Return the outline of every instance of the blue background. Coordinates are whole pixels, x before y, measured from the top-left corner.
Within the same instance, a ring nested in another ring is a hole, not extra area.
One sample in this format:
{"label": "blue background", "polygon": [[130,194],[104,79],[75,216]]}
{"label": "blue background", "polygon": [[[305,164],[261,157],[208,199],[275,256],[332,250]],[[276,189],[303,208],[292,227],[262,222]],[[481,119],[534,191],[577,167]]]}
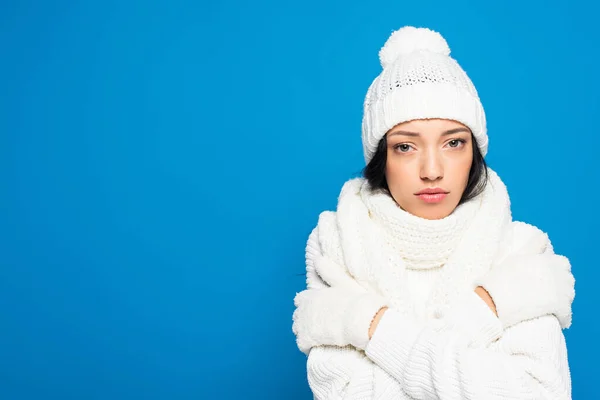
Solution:
{"label": "blue background", "polygon": [[514,216],[548,230],[557,251],[570,257],[578,284],[573,326],[567,333],[575,399],[596,397],[600,330],[597,315],[598,249],[598,127],[599,96],[597,6],[592,2],[507,1],[500,4],[477,1],[402,2],[398,1],[126,1],[69,1],[39,2],[20,0],[0,4],[0,399],[217,399],[312,398],[305,378],[305,356],[296,349],[291,327],[294,294],[304,288],[304,245],[320,211],[333,208],[342,183],[363,168],[360,128],[362,103],[367,87],[380,70],[377,52],[392,31],[404,25],[424,26],[440,31],[478,89],[488,116],[490,143],[489,164],[500,173],[511,193]]}

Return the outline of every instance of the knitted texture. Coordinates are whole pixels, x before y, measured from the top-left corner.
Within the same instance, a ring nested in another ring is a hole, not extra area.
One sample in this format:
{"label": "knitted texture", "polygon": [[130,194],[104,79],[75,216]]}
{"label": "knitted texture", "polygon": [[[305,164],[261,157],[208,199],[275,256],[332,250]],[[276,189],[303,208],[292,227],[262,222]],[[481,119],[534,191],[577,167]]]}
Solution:
{"label": "knitted texture", "polygon": [[463,234],[472,222],[481,204],[481,201],[471,201],[460,204],[447,218],[430,220],[416,216],[400,208],[395,201],[388,193],[381,191],[372,191],[366,182],[361,180],[361,200],[374,218],[384,227],[383,232],[390,246],[394,249],[394,253],[401,256],[407,268],[412,269],[423,269],[438,268],[445,264],[448,258],[455,249]]}
{"label": "knitted texture", "polygon": [[[563,328],[569,328],[572,322],[571,305],[575,296],[575,280],[571,272],[570,261],[566,257],[555,254],[547,234],[537,228],[522,222],[515,222],[511,231],[511,246],[507,246],[505,254],[499,255],[496,263],[490,272],[476,280],[475,285],[484,287],[496,302],[498,317],[506,328],[524,320],[531,319],[540,314],[540,311],[548,306],[547,301],[539,302],[540,299],[554,299],[553,311]],[[530,288],[531,282],[536,282],[535,291]],[[524,302],[529,307],[523,307]],[[521,279],[514,279],[517,275]]]}
{"label": "knitted texture", "polygon": [[364,109],[362,125],[362,136],[364,157],[368,164],[382,137],[397,124],[411,120],[437,118],[454,120],[462,123],[470,128],[483,155],[487,153],[488,143],[485,114],[475,87],[465,72],[455,60],[449,56],[450,50],[445,39],[438,33],[425,28],[417,28],[408,26],[393,32],[379,53],[383,71],[374,79],[367,92],[364,102]]}
{"label": "knitted texture", "polygon": [[311,348],[325,342],[339,346],[349,344],[360,349],[364,349],[368,342],[368,330],[375,314],[383,307],[387,305],[385,299],[365,290],[356,283],[351,286],[339,286],[320,289],[307,289],[297,294],[294,300],[296,308],[293,317],[294,323],[292,328],[297,337],[297,344],[301,351],[308,354]]}
{"label": "knitted texture", "polygon": [[[554,254],[545,234],[532,226],[511,220],[508,194],[500,178],[490,169],[490,181],[484,192],[455,211],[465,221],[452,221],[454,217],[435,224],[410,218],[394,205],[376,197],[361,178],[344,184],[336,212],[327,211],[321,214],[318,224],[309,237],[306,249],[307,285],[309,289],[327,288],[334,274],[347,274],[368,291],[384,297],[391,304],[363,352],[340,341],[339,348],[323,342],[310,350],[307,365],[308,381],[316,399],[403,399],[418,398],[461,399],[530,399],[539,398],[570,399],[570,377],[565,340],[560,328],[570,324],[570,309],[574,293],[570,270],[564,263],[565,258]],[[498,319],[472,290],[476,281],[489,282],[489,276],[503,284],[492,286],[498,309],[505,313],[504,318]],[[447,247],[429,243],[431,228],[443,239],[447,225],[462,232],[460,240],[448,246],[453,249],[446,257]],[[440,252],[434,259],[447,261],[437,269],[405,250],[398,255],[398,248],[411,247],[416,244],[427,251]],[[519,264],[520,268],[504,268],[508,260],[517,260],[524,255],[528,265]],[[414,287],[429,289],[426,295],[415,295]],[[546,265],[549,256],[560,266]],[[408,222],[413,227],[407,230],[402,227]],[[518,291],[511,283],[518,282]]]}
{"label": "knitted texture", "polygon": [[[479,400],[484,399],[497,400],[514,399],[525,400],[542,399],[571,400],[571,384],[565,339],[556,318],[548,316],[520,323],[502,333],[502,337],[482,346],[470,344],[470,339],[459,332],[438,330],[431,326],[415,324],[392,310],[383,317],[377,330],[366,349],[365,354],[373,362],[370,371],[381,369],[393,377],[403,392],[401,396],[359,397],[343,396],[347,400],[360,398],[401,399]],[[485,335],[498,329],[498,320],[474,294],[471,306],[462,311],[466,317],[476,321]],[[313,370],[317,372],[318,366],[328,363],[331,370],[337,365],[346,363],[333,349],[312,360]],[[356,373],[367,374],[355,363],[353,368],[347,364],[346,367]],[[372,394],[381,383],[371,381]],[[343,387],[341,381],[334,378],[337,388]],[[331,393],[323,399],[336,398],[336,394]],[[386,379],[383,384],[391,385]],[[320,357],[328,357],[327,361]]]}

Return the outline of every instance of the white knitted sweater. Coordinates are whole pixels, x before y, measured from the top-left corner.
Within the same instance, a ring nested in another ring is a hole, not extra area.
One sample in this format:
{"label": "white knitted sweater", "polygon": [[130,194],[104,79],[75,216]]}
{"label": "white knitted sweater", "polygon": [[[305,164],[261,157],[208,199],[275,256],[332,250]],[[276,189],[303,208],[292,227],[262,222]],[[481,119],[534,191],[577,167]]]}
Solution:
{"label": "white knitted sweater", "polygon": [[[346,183],[340,195],[337,212],[323,212],[309,239],[306,251],[308,289],[326,287],[313,261],[320,256],[328,257],[365,287],[387,298],[391,303],[364,352],[351,347],[317,346],[310,351],[307,363],[308,382],[316,399],[474,399],[571,399],[571,386],[566,346],[562,328],[570,326],[574,284],[567,259],[555,254],[545,234],[530,225],[512,221],[506,188],[497,175],[490,169],[490,184],[482,195],[458,207],[452,215],[441,220],[430,221],[413,216],[401,210],[388,195],[371,193],[365,180],[356,179]],[[498,308],[498,318],[472,290],[482,284],[491,294]],[[540,279],[540,285],[531,285],[532,277]]]}

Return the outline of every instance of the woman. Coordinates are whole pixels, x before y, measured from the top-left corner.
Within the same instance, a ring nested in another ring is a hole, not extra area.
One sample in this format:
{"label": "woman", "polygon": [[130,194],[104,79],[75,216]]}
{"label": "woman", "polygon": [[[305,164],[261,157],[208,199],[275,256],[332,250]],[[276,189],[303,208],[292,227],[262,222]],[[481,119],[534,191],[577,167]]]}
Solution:
{"label": "woman", "polygon": [[365,100],[362,135],[366,163],[364,178],[351,179],[343,186],[336,211],[322,212],[306,246],[307,289],[296,295],[293,329],[300,349],[308,355],[307,368],[309,385],[317,399],[571,399],[571,383],[563,329],[569,327],[575,286],[568,259],[555,253],[546,234],[530,225],[512,220],[507,190],[497,174],[487,167],[484,159],[488,146],[485,115],[473,83],[453,58],[443,36],[424,28],[405,27],[393,33],[379,53],[383,70],[370,86]]}

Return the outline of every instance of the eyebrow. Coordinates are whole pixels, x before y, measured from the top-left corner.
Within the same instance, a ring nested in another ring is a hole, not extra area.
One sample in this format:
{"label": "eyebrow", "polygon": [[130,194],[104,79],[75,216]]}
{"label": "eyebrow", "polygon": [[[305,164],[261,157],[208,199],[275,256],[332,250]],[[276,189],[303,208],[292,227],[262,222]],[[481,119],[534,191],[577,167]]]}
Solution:
{"label": "eyebrow", "polygon": [[[421,133],[415,132],[406,131],[400,130],[399,130],[388,133],[388,137],[395,135],[401,135],[413,137],[419,137]],[[445,136],[455,134],[461,132],[465,132],[470,133],[470,131],[466,128],[464,128],[460,127],[462,128],[457,128],[449,130],[443,132],[441,136]]]}

